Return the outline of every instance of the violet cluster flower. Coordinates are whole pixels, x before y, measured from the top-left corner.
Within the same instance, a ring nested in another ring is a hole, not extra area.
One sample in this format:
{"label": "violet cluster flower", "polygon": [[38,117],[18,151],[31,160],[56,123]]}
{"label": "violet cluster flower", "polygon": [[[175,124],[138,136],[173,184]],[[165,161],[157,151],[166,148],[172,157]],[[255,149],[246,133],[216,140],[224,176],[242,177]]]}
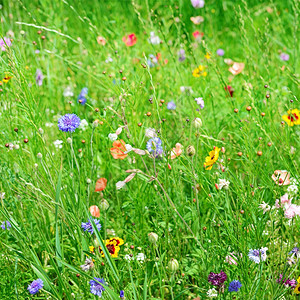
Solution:
{"label": "violet cluster flower", "polygon": [[1,39],[0,40],[0,47],[2,51],[6,51],[6,48],[11,46],[12,44],[11,40],[9,38],[5,37]]}
{"label": "violet cluster flower", "polygon": [[3,230],[7,229],[8,230],[12,227],[10,222],[8,221],[3,221],[1,225],[1,227]]}
{"label": "violet cluster flower", "polygon": [[229,283],[228,291],[231,292],[238,292],[239,290],[242,286],[241,282],[239,280],[235,280]]}
{"label": "violet cluster flower", "polygon": [[162,155],[163,151],[162,142],[160,138],[156,137],[149,139],[146,145],[147,150],[148,150],[150,154],[151,152],[155,157],[159,157],[157,156]]}
{"label": "violet cluster flower", "polygon": [[283,280],[283,276],[281,273],[279,276],[279,279],[276,280],[277,283],[281,283],[285,285],[285,287],[291,287],[293,289],[297,286],[297,282],[295,279],[291,279],[287,278],[289,279],[284,278]]}
{"label": "violet cluster flower", "polygon": [[103,285],[106,285],[104,280],[105,279],[101,278],[94,277],[94,280],[92,280],[89,282],[90,286],[90,292],[94,295],[101,297],[103,292],[105,291],[105,289]]}
{"label": "violet cluster flower", "polygon": [[80,119],[76,114],[67,114],[58,119],[58,124],[59,130],[63,131],[64,132],[74,132],[80,125],[81,120]]}
{"label": "violet cluster flower", "polygon": [[43,81],[44,77],[42,71],[39,69],[37,69],[36,72],[36,83],[38,86],[42,86]]}
{"label": "violet cluster flower", "polygon": [[267,256],[266,253],[266,251],[269,249],[266,247],[264,247],[260,249],[250,249],[248,255],[249,259],[258,264],[262,261],[266,261]]}
{"label": "violet cluster flower", "polygon": [[42,279],[36,279],[38,280],[34,280],[28,287],[28,289],[29,293],[33,295],[36,294],[43,288],[44,284]]}
{"label": "violet cluster flower", "polygon": [[94,231],[92,226],[91,221],[92,220],[96,226],[97,230],[100,231],[101,227],[102,227],[99,220],[95,219],[90,219],[87,223],[82,222],[81,226],[84,231],[87,231],[91,233],[92,235]]}
{"label": "violet cluster flower", "polygon": [[205,3],[205,1],[203,0],[191,0],[191,3],[194,8],[200,8],[204,7]]}
{"label": "violet cluster flower", "polygon": [[220,287],[223,286],[224,282],[227,280],[227,276],[225,272],[221,270],[220,273],[216,273],[210,272],[209,277],[208,275],[208,280],[212,285]]}
{"label": "violet cluster flower", "polygon": [[181,62],[185,60],[186,58],[185,54],[185,50],[184,49],[180,49],[178,52],[178,60]]}
{"label": "violet cluster flower", "polygon": [[77,102],[81,104],[82,105],[83,105],[87,102],[87,98],[86,97],[88,93],[88,88],[86,87],[84,87],[81,91],[77,99]]}
{"label": "violet cluster flower", "polygon": [[286,53],[281,53],[280,56],[281,60],[286,61],[290,60],[289,59],[289,55]]}
{"label": "violet cluster flower", "polygon": [[171,110],[175,110],[176,109],[176,105],[174,101],[171,101],[167,103],[167,109]]}
{"label": "violet cluster flower", "polygon": [[224,50],[220,48],[219,50],[218,48],[216,52],[218,56],[224,56],[225,52]]}

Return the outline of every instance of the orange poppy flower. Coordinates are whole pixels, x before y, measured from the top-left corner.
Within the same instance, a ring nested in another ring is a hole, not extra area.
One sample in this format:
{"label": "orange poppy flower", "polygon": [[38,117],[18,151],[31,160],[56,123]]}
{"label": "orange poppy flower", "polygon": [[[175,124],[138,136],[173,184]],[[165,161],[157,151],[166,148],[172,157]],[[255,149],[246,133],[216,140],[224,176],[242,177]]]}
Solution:
{"label": "orange poppy flower", "polygon": [[182,145],[180,143],[176,143],[176,148],[173,148],[171,152],[171,159],[174,159],[180,156],[182,152]]}
{"label": "orange poppy flower", "polygon": [[133,32],[132,34],[127,35],[122,38],[122,40],[125,44],[127,46],[132,46],[136,44],[137,40],[136,36]]}
{"label": "orange poppy flower", "polygon": [[127,150],[125,146],[125,142],[122,140],[116,140],[118,141],[114,141],[113,146],[114,147],[110,149],[111,155],[112,155],[114,159],[120,159],[122,160],[126,158],[128,154],[125,153]]}
{"label": "orange poppy flower", "polygon": [[95,192],[103,191],[106,187],[107,183],[107,179],[105,178],[101,178],[97,180],[95,188]]}
{"label": "orange poppy flower", "polygon": [[90,207],[89,210],[92,216],[98,218],[100,217],[100,208],[99,210],[98,206],[94,205]]}

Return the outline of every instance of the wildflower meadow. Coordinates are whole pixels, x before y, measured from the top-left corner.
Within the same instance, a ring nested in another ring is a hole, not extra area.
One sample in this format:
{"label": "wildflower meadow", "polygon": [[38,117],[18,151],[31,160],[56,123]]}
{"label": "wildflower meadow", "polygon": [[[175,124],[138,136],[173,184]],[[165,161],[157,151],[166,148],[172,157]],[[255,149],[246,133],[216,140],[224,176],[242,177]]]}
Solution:
{"label": "wildflower meadow", "polygon": [[192,300],[211,299],[300,299],[300,184],[299,19],[299,0],[109,0],[2,0],[0,4],[0,154],[0,299],[125,299],[129,300],[150,299]]}

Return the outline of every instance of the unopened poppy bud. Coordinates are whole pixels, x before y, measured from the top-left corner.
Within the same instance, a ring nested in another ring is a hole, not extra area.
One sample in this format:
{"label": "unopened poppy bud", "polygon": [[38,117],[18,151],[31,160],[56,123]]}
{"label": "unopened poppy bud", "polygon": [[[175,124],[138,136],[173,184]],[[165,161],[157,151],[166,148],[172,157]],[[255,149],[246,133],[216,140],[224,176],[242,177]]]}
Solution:
{"label": "unopened poppy bud", "polygon": [[42,134],[44,133],[44,130],[41,128],[39,128],[38,131],[41,135]]}
{"label": "unopened poppy bud", "polygon": [[91,182],[91,179],[87,178],[87,182],[86,180],[87,184],[91,184],[92,180]]}
{"label": "unopened poppy bud", "polygon": [[96,119],[92,124],[93,128],[94,128],[98,127],[99,123],[98,119],[97,121]]}
{"label": "unopened poppy bud", "polygon": [[179,264],[177,260],[172,258],[169,262],[168,265],[169,270],[172,272],[174,272],[178,270],[179,268]]}
{"label": "unopened poppy bud", "polygon": [[100,209],[105,211],[106,210],[109,208],[109,204],[107,200],[106,199],[102,199],[99,206],[100,206]]}
{"label": "unopened poppy bud", "polygon": [[98,218],[100,217],[100,211],[98,207],[99,206],[94,205],[90,207],[89,210],[92,216]]}
{"label": "unopened poppy bud", "polygon": [[37,158],[42,158],[42,154],[40,153],[38,153],[37,156]]}
{"label": "unopened poppy bud", "polygon": [[149,242],[155,245],[158,240],[158,235],[156,233],[152,232],[148,234],[148,236]]}
{"label": "unopened poppy bud", "polygon": [[194,124],[195,128],[200,128],[202,125],[202,120],[199,118],[195,118],[194,120]]}
{"label": "unopened poppy bud", "polygon": [[221,152],[224,153],[226,152],[224,151],[226,151],[224,147],[221,147]]}
{"label": "unopened poppy bud", "polygon": [[187,155],[192,157],[193,156],[194,156],[196,152],[194,146],[191,145],[187,147]]}

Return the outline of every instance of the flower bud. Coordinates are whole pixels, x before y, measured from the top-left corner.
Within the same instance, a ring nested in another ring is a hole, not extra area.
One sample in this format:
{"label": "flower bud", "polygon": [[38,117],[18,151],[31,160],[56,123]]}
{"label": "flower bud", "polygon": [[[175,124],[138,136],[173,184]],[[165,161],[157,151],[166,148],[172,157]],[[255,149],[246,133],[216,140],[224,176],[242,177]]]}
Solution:
{"label": "flower bud", "polygon": [[155,245],[156,245],[156,243],[158,240],[158,235],[156,233],[152,232],[151,231],[148,235],[149,242]]}
{"label": "flower bud", "polygon": [[92,124],[93,128],[94,128],[98,127],[99,123],[99,120],[95,120]]}
{"label": "flower bud", "polygon": [[89,210],[92,216],[95,217],[99,218],[100,216],[100,211],[98,207],[99,206],[94,205],[90,207]]}
{"label": "flower bud", "polygon": [[99,206],[101,210],[105,210],[104,211],[108,209],[109,208],[109,204],[107,200],[106,199],[102,199]]}
{"label": "flower bud", "polygon": [[194,156],[196,152],[194,146],[191,145],[187,147],[187,155],[192,157],[193,156]]}
{"label": "flower bud", "polygon": [[174,272],[178,270],[179,268],[179,264],[177,260],[172,258],[169,262],[168,264],[168,268],[169,268],[171,272]]}
{"label": "flower bud", "polygon": [[72,138],[68,137],[67,139],[67,143],[71,144],[72,142]]}
{"label": "flower bud", "polygon": [[88,178],[87,178],[86,182],[88,183],[86,184],[91,184],[92,180]]}
{"label": "flower bud", "polygon": [[38,131],[41,135],[42,134],[44,133],[44,130],[41,128],[39,128]]}
{"label": "flower bud", "polygon": [[38,156],[36,157],[41,159],[42,158],[42,154],[40,153],[39,153],[36,155]]}
{"label": "flower bud", "polygon": [[194,124],[195,128],[200,128],[202,125],[202,120],[199,118],[195,118],[194,120]]}

